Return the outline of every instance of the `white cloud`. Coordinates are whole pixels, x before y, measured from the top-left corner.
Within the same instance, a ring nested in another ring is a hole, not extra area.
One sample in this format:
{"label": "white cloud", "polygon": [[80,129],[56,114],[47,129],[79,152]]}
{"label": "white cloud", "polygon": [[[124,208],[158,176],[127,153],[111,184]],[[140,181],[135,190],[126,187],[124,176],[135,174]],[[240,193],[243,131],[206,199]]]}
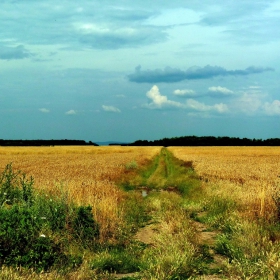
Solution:
{"label": "white cloud", "polygon": [[183,105],[181,103],[169,100],[168,99],[166,96],[162,95],[161,94],[158,87],[155,84],[146,94],[147,97],[153,101],[147,105],[145,106],[152,109],[158,108],[169,107],[183,107]]}
{"label": "white cloud", "polygon": [[253,93],[249,91],[250,92],[245,92],[237,99],[232,104],[233,107],[235,112],[241,112],[250,115],[254,114],[261,109],[262,104],[262,100],[264,97],[264,95],[258,92],[259,93]]}
{"label": "white cloud", "polygon": [[226,104],[222,103],[211,105],[207,105],[203,103],[197,101],[193,99],[188,99],[187,102],[187,107],[197,111],[206,112],[212,111],[220,113],[224,113],[229,111],[228,107]]}
{"label": "white cloud", "polygon": [[76,31],[81,43],[89,45],[93,48],[102,49],[117,49],[125,47],[135,47],[143,44],[148,45],[164,41],[168,38],[164,27],[161,27],[149,25],[150,26],[136,24],[124,25],[112,24],[103,22],[98,24],[90,22],[86,23],[76,22],[73,26]]}
{"label": "white cloud", "polygon": [[74,110],[70,110],[65,113],[67,115],[76,115],[77,113],[78,112]]}
{"label": "white cloud", "polygon": [[220,104],[216,104],[211,107],[219,113],[224,113],[229,111],[228,107],[227,105],[223,103],[218,103]]}
{"label": "white cloud", "polygon": [[43,113],[49,113],[51,111],[48,109],[44,108],[40,108],[39,111],[41,111]]}
{"label": "white cloud", "polygon": [[119,113],[122,111],[116,107],[112,106],[110,106],[102,105],[103,110],[108,112],[112,112]]}
{"label": "white cloud", "polygon": [[196,94],[194,90],[188,89],[183,89],[185,90],[176,89],[178,90],[174,90],[173,94],[179,96],[195,96]]}
{"label": "white cloud", "polygon": [[269,93],[263,91],[261,86],[249,86],[242,91],[238,92],[228,105],[231,112],[239,115],[243,114],[253,116],[259,116],[263,115],[272,116],[280,116],[280,100],[275,99],[274,101],[271,97]]}
{"label": "white cloud", "polygon": [[228,107],[227,105],[222,103],[218,104],[211,105],[207,105],[203,103],[197,101],[193,99],[189,99],[184,103],[177,102],[170,100],[165,96],[161,95],[159,88],[155,85],[147,92],[146,96],[152,100],[153,101],[145,106],[146,107],[151,109],[155,109],[173,107],[186,109],[190,109],[201,112],[211,112],[224,113],[229,111]]}
{"label": "white cloud", "polygon": [[266,114],[269,115],[280,115],[280,100],[274,100],[272,103],[266,102],[263,107]]}
{"label": "white cloud", "polygon": [[249,89],[260,89],[262,87],[258,86],[250,86]]}
{"label": "white cloud", "polygon": [[216,87],[214,86],[210,87],[209,86],[208,91],[211,92],[225,95],[229,95],[233,94],[233,91],[230,90],[225,87],[217,86]]}

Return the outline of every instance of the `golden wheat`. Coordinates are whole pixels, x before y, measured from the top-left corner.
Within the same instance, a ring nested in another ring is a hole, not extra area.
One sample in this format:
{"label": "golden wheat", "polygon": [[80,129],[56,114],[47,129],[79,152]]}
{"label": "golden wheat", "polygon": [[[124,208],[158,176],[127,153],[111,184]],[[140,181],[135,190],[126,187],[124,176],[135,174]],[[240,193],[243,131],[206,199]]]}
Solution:
{"label": "golden wheat", "polygon": [[0,147],[0,171],[4,170],[6,164],[13,162],[13,170],[20,170],[28,175],[33,177],[35,181],[34,187],[41,191],[46,192],[51,196],[56,197],[63,194],[65,198],[80,205],[91,205],[93,209],[93,214],[100,226],[100,232],[101,240],[105,240],[109,238],[114,238],[123,222],[122,218],[124,213],[121,204],[125,194],[114,184],[115,180],[121,177],[125,169],[125,165],[134,160],[139,166],[159,152],[160,147],[122,147],[118,146],[104,147],[87,147],[68,146],[60,147],[56,146],[54,147]]}
{"label": "golden wheat", "polygon": [[186,161],[192,161],[196,171],[201,178],[217,186],[216,191],[218,195],[227,195],[232,197],[242,204],[246,210],[246,215],[251,214],[268,218],[275,215],[275,205],[272,197],[274,193],[280,186],[280,147],[171,147],[170,149],[176,157]]}

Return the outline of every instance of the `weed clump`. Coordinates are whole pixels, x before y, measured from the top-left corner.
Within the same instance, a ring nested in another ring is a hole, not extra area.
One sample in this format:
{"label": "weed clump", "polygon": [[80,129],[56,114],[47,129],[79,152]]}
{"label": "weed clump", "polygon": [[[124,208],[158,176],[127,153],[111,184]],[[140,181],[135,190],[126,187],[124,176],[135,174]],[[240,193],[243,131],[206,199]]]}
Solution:
{"label": "weed clump", "polygon": [[138,167],[138,165],[136,161],[134,160],[130,162],[125,165],[126,170],[131,170],[139,168]]}
{"label": "weed clump", "polygon": [[81,240],[82,244],[91,244],[94,239],[95,238],[99,236],[99,227],[98,225],[93,218],[92,213],[92,207],[90,206],[84,207],[86,206],[79,206],[77,210],[76,216],[74,219],[73,227],[76,237],[80,240]]}
{"label": "weed clump", "polygon": [[31,268],[38,272],[43,271],[47,271],[53,267],[74,267],[81,264],[82,260],[79,255],[73,255],[68,252],[69,242],[75,241],[79,247],[88,244],[92,244],[95,239],[99,236],[99,228],[93,217],[90,206],[81,206],[69,205],[61,198],[50,198],[46,195],[42,195],[36,194],[33,188],[33,178],[27,179],[25,174],[13,171],[12,164],[8,164],[0,177],[0,265]]}
{"label": "weed clump", "polygon": [[0,206],[3,208],[4,204],[11,205],[18,202],[25,203],[31,205],[34,199],[33,194],[33,180],[32,176],[28,181],[24,173],[20,178],[21,171],[14,172],[12,168],[12,164],[11,163],[6,166],[4,171],[0,176]]}

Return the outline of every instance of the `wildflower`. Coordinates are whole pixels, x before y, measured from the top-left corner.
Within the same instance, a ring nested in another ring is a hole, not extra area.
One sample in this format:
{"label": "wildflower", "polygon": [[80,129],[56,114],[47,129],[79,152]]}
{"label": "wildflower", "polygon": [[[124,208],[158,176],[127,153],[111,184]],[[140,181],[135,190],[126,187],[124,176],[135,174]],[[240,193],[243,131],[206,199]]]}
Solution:
{"label": "wildflower", "polygon": [[45,238],[46,236],[44,234],[40,234],[40,237]]}

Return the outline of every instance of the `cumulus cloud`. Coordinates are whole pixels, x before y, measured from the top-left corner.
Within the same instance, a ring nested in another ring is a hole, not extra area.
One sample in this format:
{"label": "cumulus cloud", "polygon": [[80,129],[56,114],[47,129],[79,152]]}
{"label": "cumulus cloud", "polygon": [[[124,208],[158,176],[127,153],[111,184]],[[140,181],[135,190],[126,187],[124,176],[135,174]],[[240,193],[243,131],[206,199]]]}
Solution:
{"label": "cumulus cloud", "polygon": [[203,103],[197,101],[193,99],[187,99],[186,103],[182,103],[173,101],[168,99],[167,96],[162,95],[159,90],[158,86],[154,85],[146,94],[148,98],[152,100],[153,101],[148,104],[144,106],[151,109],[158,109],[169,108],[174,107],[172,108],[190,109],[195,111],[204,112],[209,112],[224,113],[229,111],[227,105],[222,103],[218,104],[211,105],[207,105]]}
{"label": "cumulus cloud", "polygon": [[48,109],[44,108],[40,108],[39,111],[41,111],[43,113],[49,113],[51,111]]}
{"label": "cumulus cloud", "polygon": [[197,93],[193,90],[189,89],[182,89],[184,90],[176,89],[178,90],[174,90],[173,94],[177,96],[195,96],[196,94]]}
{"label": "cumulus cloud", "polygon": [[6,46],[0,47],[0,59],[5,60],[22,59],[32,56],[31,55],[29,51],[25,49],[23,45],[19,45],[15,47],[4,47]]}
{"label": "cumulus cloud", "polygon": [[181,103],[169,100],[168,99],[166,96],[162,95],[161,94],[158,87],[155,84],[146,94],[147,97],[152,100],[146,107],[153,109],[157,108],[170,107],[183,107],[183,105]]}
{"label": "cumulus cloud", "polygon": [[76,115],[77,113],[77,111],[72,109],[64,113],[67,115]]}
{"label": "cumulus cloud", "polygon": [[264,110],[266,114],[272,116],[276,115],[280,115],[280,100],[274,100],[274,101],[270,103],[268,102],[265,103],[263,107]]}
{"label": "cumulus cloud", "polygon": [[179,82],[184,80],[188,80],[207,79],[216,77],[221,76],[244,76],[252,74],[262,73],[268,71],[274,71],[274,68],[268,68],[256,67],[252,66],[247,68],[243,70],[226,70],[225,68],[218,66],[212,66],[208,65],[204,67],[191,67],[184,71],[176,68],[167,67],[163,70],[159,69],[142,71],[140,65],[135,68],[135,73],[128,75],[129,81],[139,83],[157,83],[161,82],[170,83]]}
{"label": "cumulus cloud", "polygon": [[218,96],[226,95],[224,96],[231,95],[234,93],[233,91],[226,88],[227,87],[215,86],[217,87],[213,86],[211,87],[209,87],[208,90],[210,93],[214,93],[214,95],[220,95]]}
{"label": "cumulus cloud", "polygon": [[122,111],[116,107],[112,106],[110,106],[102,105],[103,110],[109,112],[119,113]]}

